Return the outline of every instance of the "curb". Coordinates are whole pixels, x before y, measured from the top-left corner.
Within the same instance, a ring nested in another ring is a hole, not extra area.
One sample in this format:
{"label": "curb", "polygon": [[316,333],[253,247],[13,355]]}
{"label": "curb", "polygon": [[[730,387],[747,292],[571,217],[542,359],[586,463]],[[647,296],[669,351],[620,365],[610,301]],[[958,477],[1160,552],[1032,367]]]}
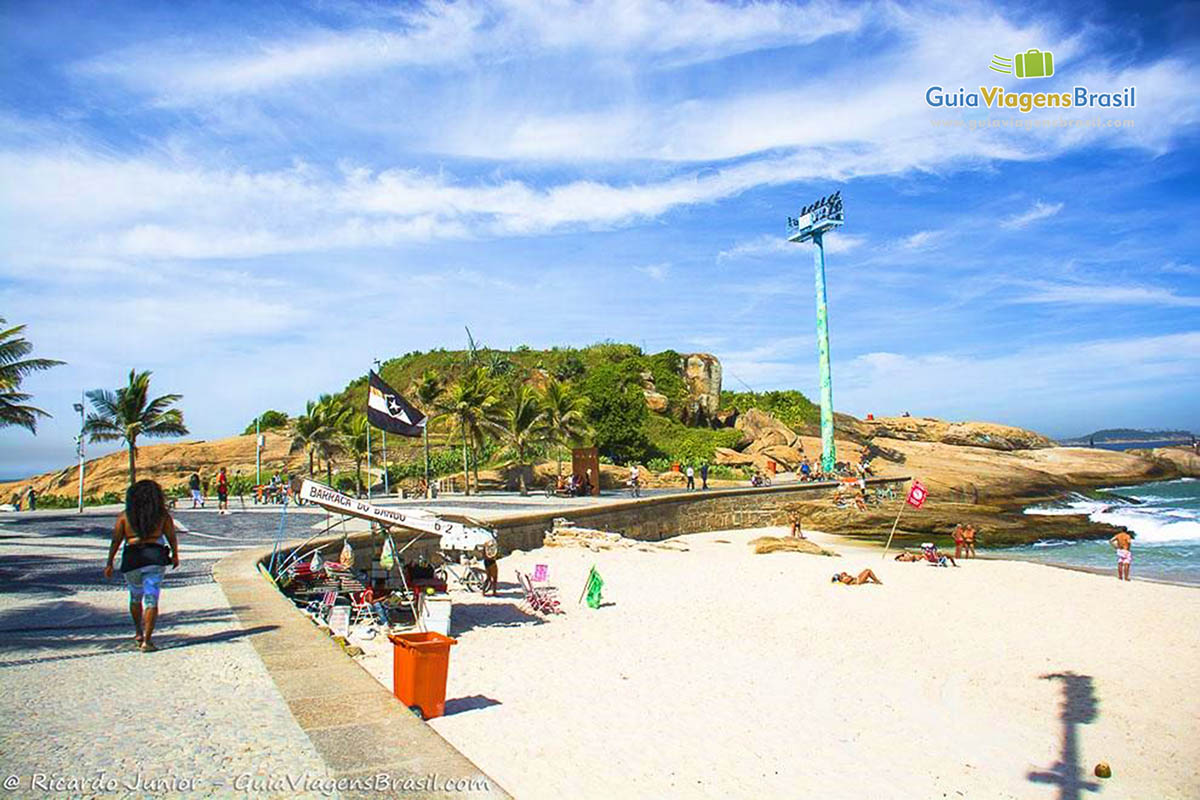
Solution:
{"label": "curb", "polygon": [[213,575],[244,628],[262,630],[246,637],[259,656],[296,721],[308,737],[324,763],[340,797],[373,797],[389,794],[426,798],[472,797],[511,798],[500,785],[412,713],[295,608],[259,571],[259,562],[271,553],[271,548],[257,548],[233,553],[214,565]]}

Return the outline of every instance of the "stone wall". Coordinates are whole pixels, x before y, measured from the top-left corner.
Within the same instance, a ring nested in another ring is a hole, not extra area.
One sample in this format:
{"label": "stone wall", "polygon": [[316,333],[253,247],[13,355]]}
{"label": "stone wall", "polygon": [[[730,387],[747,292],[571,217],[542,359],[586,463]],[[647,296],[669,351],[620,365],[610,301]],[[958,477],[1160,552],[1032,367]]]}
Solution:
{"label": "stone wall", "polygon": [[[534,549],[541,546],[554,518],[561,517],[583,526],[621,533],[630,538],[656,541],[678,535],[705,531],[752,528],[781,525],[788,523],[788,509],[793,503],[830,497],[838,487],[838,483],[824,482],[785,485],[761,488],[741,488],[656,496],[576,509],[515,515],[495,520],[491,523],[497,534],[502,552]],[[870,478],[868,486],[881,487],[891,484],[899,494],[909,478]]]}

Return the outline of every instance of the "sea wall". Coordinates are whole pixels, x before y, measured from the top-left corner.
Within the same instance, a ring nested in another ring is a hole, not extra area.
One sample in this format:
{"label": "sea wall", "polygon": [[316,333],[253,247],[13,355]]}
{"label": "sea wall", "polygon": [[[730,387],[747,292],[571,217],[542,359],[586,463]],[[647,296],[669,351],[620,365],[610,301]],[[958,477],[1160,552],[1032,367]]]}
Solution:
{"label": "sea wall", "polygon": [[[705,531],[752,528],[787,524],[791,507],[798,503],[829,498],[840,485],[834,482],[784,484],[771,487],[710,490],[655,496],[575,509],[512,515],[489,522],[496,532],[502,552],[540,548],[555,518],[565,518],[581,526],[617,532],[634,539],[656,541],[679,535]],[[873,488],[893,487],[899,495],[908,481],[908,477],[871,478],[866,483]]]}

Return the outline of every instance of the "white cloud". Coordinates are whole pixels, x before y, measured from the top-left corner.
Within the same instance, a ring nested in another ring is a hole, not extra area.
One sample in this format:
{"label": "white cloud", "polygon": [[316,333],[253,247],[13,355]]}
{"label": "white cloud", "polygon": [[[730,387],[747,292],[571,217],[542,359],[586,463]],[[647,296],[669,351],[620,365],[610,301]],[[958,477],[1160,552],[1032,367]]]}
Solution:
{"label": "white cloud", "polygon": [[1128,285],[1061,283],[1035,283],[1032,292],[1015,298],[1012,302],[1023,303],[1076,305],[1151,305],[1185,307],[1200,307],[1200,297],[1179,295],[1170,289],[1148,286]]}
{"label": "white cloud", "polygon": [[904,238],[899,241],[899,246],[905,249],[915,250],[924,249],[933,246],[944,237],[945,231],[940,231],[922,230],[914,233]]}
{"label": "white cloud", "polygon": [[670,263],[665,262],[636,267],[635,269],[644,274],[653,280],[660,282],[665,281],[669,275],[671,267]]}
{"label": "white cloud", "polygon": [[1038,200],[1028,211],[1007,218],[1000,223],[1002,227],[1013,229],[1022,229],[1034,222],[1049,218],[1059,213],[1065,205],[1061,202],[1051,204]]}
{"label": "white cloud", "polygon": [[[748,258],[762,258],[782,255],[787,256],[796,256],[800,251],[796,244],[788,241],[782,233],[776,236],[766,234],[737,242],[729,248],[718,253],[717,261],[734,260]],[[865,243],[867,237],[856,235],[836,233],[823,239],[826,253],[833,254],[850,252]]]}
{"label": "white cloud", "polygon": [[857,29],[862,24],[863,10],[826,1],[800,5],[769,1],[736,6],[704,0],[602,0],[535,2],[508,0],[499,3],[467,2],[436,2],[400,9],[390,16],[393,29],[308,30],[263,43],[251,41],[240,48],[228,44],[205,52],[190,40],[176,40],[104,55],[77,66],[82,74],[119,80],[155,94],[168,104],[189,102],[204,96],[257,92],[294,82],[373,72],[399,66],[462,69],[465,65],[502,63],[516,58],[568,52],[603,57],[633,55],[677,66],[764,48],[808,43],[824,37]]}

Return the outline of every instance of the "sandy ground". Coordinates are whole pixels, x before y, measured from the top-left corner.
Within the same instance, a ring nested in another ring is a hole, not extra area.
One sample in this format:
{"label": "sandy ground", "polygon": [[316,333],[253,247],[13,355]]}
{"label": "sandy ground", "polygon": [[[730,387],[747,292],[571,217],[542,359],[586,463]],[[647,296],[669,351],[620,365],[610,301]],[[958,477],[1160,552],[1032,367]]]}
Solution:
{"label": "sandy ground", "polygon": [[[518,798],[602,797],[1047,798],[1196,798],[1200,790],[1200,590],[1133,582],[1016,562],[973,560],[954,570],[880,560],[880,554],[817,535],[844,556],[836,559],[787,553],[755,555],[745,541],[773,530],[706,533],[679,538],[691,549],[684,553],[547,548],[502,559],[503,596],[494,601],[456,592],[448,712],[432,726]],[[535,563],[549,564],[551,582],[561,587],[567,614],[545,619],[521,611],[513,569],[531,570]],[[591,564],[603,575],[605,605],[596,611],[575,603]],[[829,583],[833,571],[874,567],[886,585],[849,587]],[[390,686],[390,653],[378,640],[362,663]],[[1094,779],[1091,767],[1102,759],[1112,765],[1112,779]]]}

